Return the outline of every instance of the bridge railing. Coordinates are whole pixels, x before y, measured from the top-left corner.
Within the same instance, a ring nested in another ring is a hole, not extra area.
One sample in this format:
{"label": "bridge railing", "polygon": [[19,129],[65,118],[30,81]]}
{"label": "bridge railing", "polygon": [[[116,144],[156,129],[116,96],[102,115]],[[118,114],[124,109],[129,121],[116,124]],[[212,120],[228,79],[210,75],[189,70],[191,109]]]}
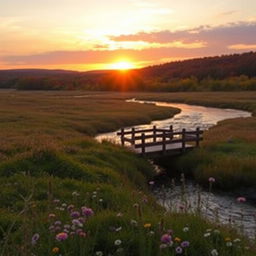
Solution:
{"label": "bridge railing", "polygon": [[133,127],[131,130],[127,130],[121,129],[121,131],[117,133],[121,140],[121,144],[124,145],[128,143],[132,146],[137,149],[141,148],[141,154],[145,154],[148,147],[158,146],[162,146],[163,153],[165,153],[167,145],[181,143],[181,151],[185,151],[187,147],[187,143],[194,143],[195,147],[199,147],[200,142],[203,138],[202,137],[203,131],[199,127],[194,131],[187,131],[185,128],[181,131],[174,131],[172,126],[168,129],[159,129],[155,126],[151,129],[145,129],[135,130]]}

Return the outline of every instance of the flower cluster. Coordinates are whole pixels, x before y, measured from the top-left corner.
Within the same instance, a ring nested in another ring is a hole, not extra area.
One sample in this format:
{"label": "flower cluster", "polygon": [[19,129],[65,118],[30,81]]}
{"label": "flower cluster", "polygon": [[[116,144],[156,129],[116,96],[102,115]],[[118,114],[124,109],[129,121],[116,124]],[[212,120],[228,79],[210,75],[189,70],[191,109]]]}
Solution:
{"label": "flower cluster", "polygon": [[[169,230],[168,232],[162,235],[160,241],[161,239],[160,249],[172,248],[172,250],[174,250],[176,254],[181,254],[185,251],[186,251],[189,246],[190,246],[190,242],[185,240],[183,242],[182,239],[178,237],[174,237],[173,234],[172,230]],[[183,232],[188,232],[190,228],[186,227],[182,230],[186,230]]]}

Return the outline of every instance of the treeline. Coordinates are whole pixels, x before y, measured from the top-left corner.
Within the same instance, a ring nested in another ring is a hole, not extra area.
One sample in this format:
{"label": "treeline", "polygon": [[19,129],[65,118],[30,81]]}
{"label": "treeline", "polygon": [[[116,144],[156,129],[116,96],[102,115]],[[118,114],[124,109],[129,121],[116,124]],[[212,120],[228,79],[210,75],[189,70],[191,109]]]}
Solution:
{"label": "treeline", "polygon": [[256,53],[252,53],[238,54],[226,56],[197,59],[170,63],[126,72],[116,71],[75,72],[58,70],[56,71],[40,70],[13,71],[0,71],[0,88],[11,88],[21,90],[83,90],[106,91],[168,91],[172,92],[179,91],[231,91],[256,90]]}
{"label": "treeline", "polygon": [[214,79],[221,80],[229,77],[245,75],[249,77],[256,77],[256,52],[248,52],[248,53],[228,55],[219,56],[215,57],[209,57],[180,61],[173,62],[155,66],[148,67],[141,70],[142,75],[149,78],[160,77],[164,83],[170,79],[177,78],[188,78],[193,76],[200,80],[210,77]]}

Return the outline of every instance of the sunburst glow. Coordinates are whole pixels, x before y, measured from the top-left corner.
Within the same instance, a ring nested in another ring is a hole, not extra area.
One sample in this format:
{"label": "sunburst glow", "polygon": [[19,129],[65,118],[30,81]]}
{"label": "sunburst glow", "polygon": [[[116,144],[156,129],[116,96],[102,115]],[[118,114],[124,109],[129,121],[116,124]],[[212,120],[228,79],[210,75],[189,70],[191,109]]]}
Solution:
{"label": "sunburst glow", "polygon": [[129,61],[123,60],[125,61],[121,61],[111,64],[111,69],[120,70],[124,70],[122,71],[133,69],[135,68],[135,64]]}

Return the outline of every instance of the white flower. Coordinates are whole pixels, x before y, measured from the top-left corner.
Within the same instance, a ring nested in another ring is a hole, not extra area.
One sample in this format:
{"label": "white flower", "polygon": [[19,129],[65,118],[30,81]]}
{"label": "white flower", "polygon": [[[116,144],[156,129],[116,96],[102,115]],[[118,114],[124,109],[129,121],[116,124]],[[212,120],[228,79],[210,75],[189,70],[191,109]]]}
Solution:
{"label": "white flower", "polygon": [[189,227],[184,227],[183,230],[183,232],[188,232],[189,231]]}
{"label": "white flower", "polygon": [[138,225],[137,221],[135,220],[131,220],[130,223],[131,225],[136,226]]}
{"label": "white flower", "polygon": [[160,247],[160,249],[164,249],[167,248],[167,244],[161,244]]}
{"label": "white flower", "polygon": [[204,236],[204,237],[208,237],[212,234],[208,232],[209,233],[205,233]]}
{"label": "white flower", "polygon": [[232,242],[227,242],[226,245],[228,247],[232,247]]}
{"label": "white flower", "polygon": [[238,243],[242,241],[238,238],[236,239],[235,238],[233,242],[235,243]]}
{"label": "white flower", "polygon": [[122,227],[121,226],[117,228],[116,227],[115,231],[118,232],[122,230]]}
{"label": "white flower", "polygon": [[215,234],[220,234],[220,231],[216,229],[212,232]]}
{"label": "white flower", "polygon": [[115,240],[114,244],[117,246],[121,245],[122,241],[119,239],[117,240]]}
{"label": "white flower", "polygon": [[98,256],[103,256],[103,252],[101,251],[96,251],[95,255]]}
{"label": "white flower", "polygon": [[217,250],[215,249],[214,248],[211,252],[211,255],[214,256],[218,256],[219,255]]}

